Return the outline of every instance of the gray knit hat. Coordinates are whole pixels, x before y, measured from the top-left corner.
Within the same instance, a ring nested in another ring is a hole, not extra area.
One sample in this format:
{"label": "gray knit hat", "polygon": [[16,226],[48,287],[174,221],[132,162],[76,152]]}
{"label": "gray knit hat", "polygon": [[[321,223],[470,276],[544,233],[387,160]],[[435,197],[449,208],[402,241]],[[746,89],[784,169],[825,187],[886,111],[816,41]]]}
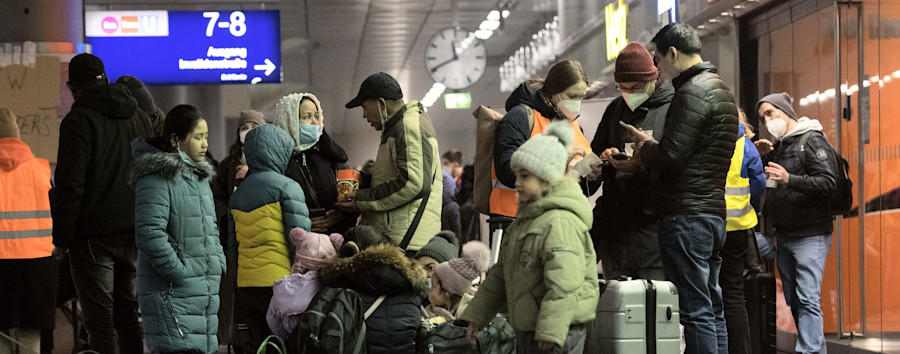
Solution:
{"label": "gray knit hat", "polygon": [[439,263],[447,262],[448,260],[459,257],[459,246],[458,241],[454,232],[447,230],[443,230],[436,235],[424,246],[419,250],[415,257],[417,259],[426,256],[430,257]]}
{"label": "gray knit hat", "polygon": [[543,180],[549,182],[562,178],[565,173],[568,156],[568,148],[574,139],[574,135],[568,122],[564,120],[552,122],[544,133],[530,138],[512,155],[511,166],[524,168]]}
{"label": "gray knit hat", "polygon": [[[786,92],[781,93],[776,93],[770,94],[766,96],[759,100],[755,107],[757,114],[762,103],[767,102],[771,104],[777,108],[782,111],[791,118],[798,121],[798,117],[792,106],[793,98]],[[758,117],[762,120],[763,120],[763,117]]]}
{"label": "gray knit hat", "polygon": [[490,250],[483,242],[477,241],[471,241],[463,245],[462,254],[460,258],[456,258],[439,264],[435,267],[434,272],[441,284],[442,288],[453,294],[461,296],[466,293],[471,289],[474,280],[479,277],[482,272],[486,272],[490,266]]}

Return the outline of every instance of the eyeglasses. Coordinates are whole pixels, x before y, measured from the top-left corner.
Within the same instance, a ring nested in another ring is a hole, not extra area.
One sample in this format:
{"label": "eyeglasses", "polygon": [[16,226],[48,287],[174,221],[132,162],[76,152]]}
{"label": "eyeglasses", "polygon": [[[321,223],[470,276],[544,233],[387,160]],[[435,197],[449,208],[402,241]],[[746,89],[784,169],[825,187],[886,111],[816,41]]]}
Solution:
{"label": "eyeglasses", "polygon": [[636,93],[643,92],[645,89],[646,85],[645,83],[641,83],[631,87],[624,87],[618,84],[616,84],[616,90],[620,92],[631,93]]}

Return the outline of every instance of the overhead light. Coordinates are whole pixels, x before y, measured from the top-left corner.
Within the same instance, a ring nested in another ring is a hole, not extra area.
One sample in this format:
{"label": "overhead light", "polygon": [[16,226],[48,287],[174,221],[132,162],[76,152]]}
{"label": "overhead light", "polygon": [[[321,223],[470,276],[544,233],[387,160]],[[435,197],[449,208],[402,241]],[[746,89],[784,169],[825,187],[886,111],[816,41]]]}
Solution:
{"label": "overhead light", "polygon": [[487,20],[495,21],[499,21],[501,17],[501,16],[500,12],[496,10],[491,10],[487,16]]}
{"label": "overhead light", "polygon": [[486,40],[492,36],[493,32],[492,30],[476,30],[474,33],[475,37],[484,40]]}
{"label": "overhead light", "polygon": [[498,29],[500,25],[500,21],[498,20],[492,20],[488,19],[483,21],[482,21],[479,27],[480,30],[490,30],[492,31]]}
{"label": "overhead light", "polygon": [[440,83],[436,82],[428,92],[427,92],[425,96],[420,102],[424,107],[431,107],[446,89],[446,86]]}
{"label": "overhead light", "polygon": [[510,12],[511,11],[505,10],[502,11],[502,16],[503,18],[507,18],[509,16]]}
{"label": "overhead light", "polygon": [[719,20],[714,18],[708,19],[708,22],[711,23],[715,23],[719,22]]}

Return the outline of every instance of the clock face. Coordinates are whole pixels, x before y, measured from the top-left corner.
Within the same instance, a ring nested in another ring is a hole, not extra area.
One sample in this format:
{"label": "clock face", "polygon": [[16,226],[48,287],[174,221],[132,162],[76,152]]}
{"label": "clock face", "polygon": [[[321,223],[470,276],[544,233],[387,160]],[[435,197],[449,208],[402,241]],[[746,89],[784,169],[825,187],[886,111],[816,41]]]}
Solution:
{"label": "clock face", "polygon": [[485,45],[482,40],[475,37],[473,32],[457,27],[448,27],[439,31],[428,40],[425,51],[425,62],[426,70],[435,82],[440,82],[450,89],[464,89],[476,83],[482,76],[486,68],[487,57]]}

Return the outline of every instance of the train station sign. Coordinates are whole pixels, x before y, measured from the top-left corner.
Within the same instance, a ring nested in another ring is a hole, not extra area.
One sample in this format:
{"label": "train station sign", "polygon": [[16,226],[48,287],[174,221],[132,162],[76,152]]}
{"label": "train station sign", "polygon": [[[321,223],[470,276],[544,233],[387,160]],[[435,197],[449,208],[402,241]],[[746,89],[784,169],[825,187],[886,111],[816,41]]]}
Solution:
{"label": "train station sign", "polygon": [[140,78],[145,84],[221,84],[276,83],[281,82],[281,50],[279,10],[261,10],[257,11],[90,11],[85,13],[85,31],[87,43],[92,46],[92,53],[103,60],[111,82],[121,75],[131,75]]}

